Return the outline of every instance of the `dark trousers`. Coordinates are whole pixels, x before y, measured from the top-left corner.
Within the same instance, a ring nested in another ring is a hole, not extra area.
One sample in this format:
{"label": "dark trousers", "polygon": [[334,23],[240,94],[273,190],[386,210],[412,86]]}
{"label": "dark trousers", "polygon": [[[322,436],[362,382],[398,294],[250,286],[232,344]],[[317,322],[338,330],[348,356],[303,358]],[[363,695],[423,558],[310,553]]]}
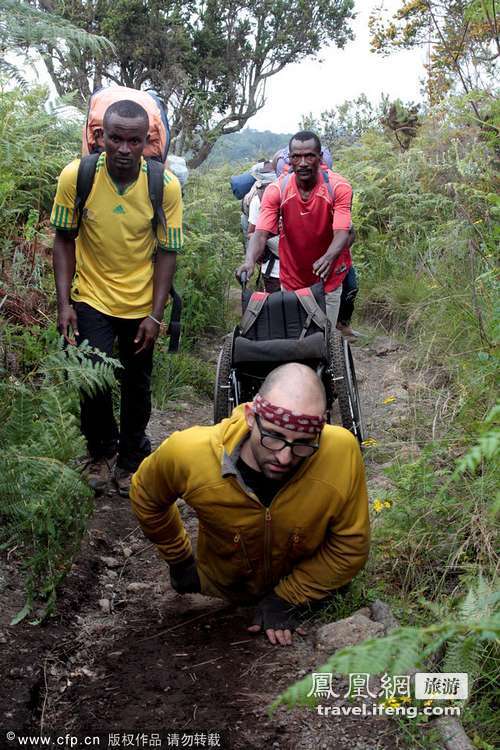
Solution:
{"label": "dark trousers", "polygon": [[117,373],[121,389],[120,414],[120,428],[119,431],[113,413],[112,393],[110,389],[100,389],[94,397],[81,396],[81,429],[86,439],[90,455],[95,459],[112,457],[118,449],[117,465],[129,471],[135,471],[144,457],[151,452],[150,442],[145,433],[151,411],[151,398],[150,387],[153,357],[153,348],[135,355],[134,339],[139,325],[143,318],[137,319],[118,318],[101,313],[84,302],[75,302],[74,306],[77,313],[79,334],[77,343],[87,340],[91,346],[112,357],[115,338],[117,339],[119,359],[123,367]]}
{"label": "dark trousers", "polygon": [[354,309],[354,304],[358,289],[357,279],[355,270],[352,265],[343,282],[342,290],[339,313],[338,314],[338,322],[344,325],[350,325],[351,320]]}

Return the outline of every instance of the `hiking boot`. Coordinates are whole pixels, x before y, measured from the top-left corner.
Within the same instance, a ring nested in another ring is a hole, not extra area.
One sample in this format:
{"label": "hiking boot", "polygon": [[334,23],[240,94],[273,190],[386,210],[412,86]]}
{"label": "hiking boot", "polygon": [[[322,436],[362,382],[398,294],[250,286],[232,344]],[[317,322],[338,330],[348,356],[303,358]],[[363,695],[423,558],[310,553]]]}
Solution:
{"label": "hiking boot", "polygon": [[86,480],[89,486],[93,489],[96,494],[101,494],[105,492],[109,485],[111,479],[113,464],[115,459],[102,457],[98,459],[89,458],[83,466],[82,471],[82,475]]}
{"label": "hiking boot", "polygon": [[129,494],[131,483],[132,472],[129,471],[118,466],[115,466],[113,473],[113,484],[116,492],[121,496],[127,498],[129,497]]}

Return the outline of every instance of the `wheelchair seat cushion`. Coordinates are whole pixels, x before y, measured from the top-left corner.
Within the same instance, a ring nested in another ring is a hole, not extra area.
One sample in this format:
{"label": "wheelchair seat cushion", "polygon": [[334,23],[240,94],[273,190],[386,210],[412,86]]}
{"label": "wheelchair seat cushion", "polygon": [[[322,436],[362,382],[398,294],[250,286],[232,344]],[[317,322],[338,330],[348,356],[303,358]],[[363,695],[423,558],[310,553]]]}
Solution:
{"label": "wheelchair seat cushion", "polygon": [[274,362],[281,363],[325,359],[327,355],[324,332],[317,332],[300,339],[286,339],[280,338],[264,341],[254,341],[241,336],[237,337],[234,342],[233,361],[234,365],[252,362]]}

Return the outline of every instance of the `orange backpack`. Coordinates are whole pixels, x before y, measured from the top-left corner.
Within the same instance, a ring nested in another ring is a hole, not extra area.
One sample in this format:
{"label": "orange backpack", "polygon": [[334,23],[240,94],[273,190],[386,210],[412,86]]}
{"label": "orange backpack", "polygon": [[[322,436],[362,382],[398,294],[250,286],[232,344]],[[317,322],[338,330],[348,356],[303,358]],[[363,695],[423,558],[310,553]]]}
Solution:
{"label": "orange backpack", "polygon": [[87,119],[83,127],[82,140],[82,154],[85,155],[102,151],[104,146],[103,141],[103,119],[106,109],[116,101],[131,100],[139,104],[147,111],[149,118],[149,139],[144,151],[144,157],[154,159],[165,163],[170,143],[170,130],[165,105],[158,95],[152,91],[140,91],[135,89],[119,86],[112,86],[99,89],[90,96]]}

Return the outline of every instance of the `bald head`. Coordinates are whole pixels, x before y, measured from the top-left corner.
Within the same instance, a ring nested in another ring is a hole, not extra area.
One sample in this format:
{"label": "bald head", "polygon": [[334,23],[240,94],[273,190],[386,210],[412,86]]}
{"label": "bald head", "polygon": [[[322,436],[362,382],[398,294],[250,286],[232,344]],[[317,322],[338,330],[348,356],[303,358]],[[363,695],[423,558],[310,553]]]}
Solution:
{"label": "bald head", "polygon": [[326,397],[324,387],[320,379],[314,370],[308,366],[297,363],[289,363],[275,369],[269,373],[259,391],[260,395],[275,405],[296,412],[321,416],[326,412]]}

